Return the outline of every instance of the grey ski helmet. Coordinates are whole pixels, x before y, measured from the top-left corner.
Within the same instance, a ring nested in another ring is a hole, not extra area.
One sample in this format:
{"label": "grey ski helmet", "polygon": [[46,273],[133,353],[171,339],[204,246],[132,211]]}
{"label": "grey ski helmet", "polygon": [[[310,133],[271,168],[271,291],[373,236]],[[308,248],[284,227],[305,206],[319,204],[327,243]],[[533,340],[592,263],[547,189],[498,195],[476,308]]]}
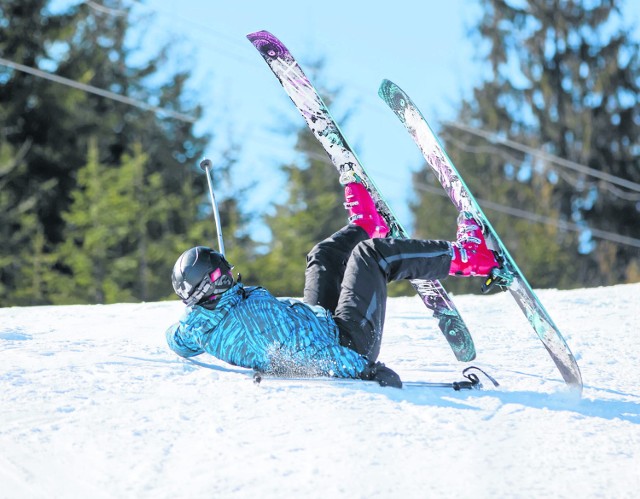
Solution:
{"label": "grey ski helmet", "polygon": [[172,283],[174,290],[186,305],[191,306],[201,302],[215,299],[234,285],[234,281],[231,272],[233,266],[229,264],[223,255],[208,247],[198,246],[184,252],[175,263],[172,274]]}

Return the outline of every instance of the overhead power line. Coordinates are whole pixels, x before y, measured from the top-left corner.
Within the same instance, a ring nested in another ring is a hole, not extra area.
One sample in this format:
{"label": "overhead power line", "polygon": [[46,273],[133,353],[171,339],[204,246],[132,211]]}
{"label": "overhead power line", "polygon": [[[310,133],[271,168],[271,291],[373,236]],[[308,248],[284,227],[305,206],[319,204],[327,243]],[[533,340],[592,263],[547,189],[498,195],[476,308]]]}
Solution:
{"label": "overhead power line", "polygon": [[[447,121],[442,124],[485,138],[492,143],[498,142],[511,148],[540,158],[555,164],[602,180],[610,184],[617,185],[635,192],[640,193],[640,184],[609,174],[594,169],[576,162],[562,158],[508,139],[500,138],[494,133],[475,128],[457,122]],[[238,47],[245,47],[237,39],[209,26],[191,19],[177,15],[175,12],[155,7],[151,7],[141,0],[130,0],[131,4],[138,6],[148,11],[168,17],[174,20],[178,20],[219,40],[230,43]],[[616,196],[633,201],[638,201],[637,196],[617,190],[610,187]],[[92,0],[84,0],[85,3],[96,9],[107,8]],[[365,98],[361,101],[371,109],[379,110],[378,106],[372,105],[369,99]],[[236,54],[234,58],[244,63],[248,61]]]}
{"label": "overhead power line", "polygon": [[[488,209],[533,222],[553,226],[565,231],[582,232],[587,230],[591,232],[592,236],[596,238],[616,243],[640,248],[640,239],[625,236],[615,233],[578,225],[578,224],[551,217],[541,215],[524,210],[504,205],[483,199],[476,199],[483,209]],[[442,196],[446,196],[443,190],[423,183],[415,182],[413,184],[416,189]]]}
{"label": "overhead power line", "polygon": [[117,17],[123,17],[127,15],[127,11],[124,10],[111,8],[95,2],[91,0],[85,0],[84,4],[86,4],[93,9],[106,14]]}
{"label": "overhead power line", "polygon": [[[511,148],[540,158],[555,164],[605,181],[636,192],[640,192],[640,184],[617,177],[530,147],[508,139],[500,138],[496,134],[455,122],[447,121],[442,124],[457,129],[485,138],[489,143],[500,143]],[[197,120],[191,116],[149,104],[145,102],[59,76],[48,72],[0,58],[0,64],[11,68],[20,71],[80,90],[91,93],[145,110],[186,122],[193,123]],[[499,204],[485,200],[478,200],[481,207],[531,221],[554,226],[564,230],[579,232],[589,230],[593,237],[617,243],[640,248],[640,239],[624,236],[614,233],[591,228]],[[446,196],[441,190],[432,186],[414,181],[414,188],[424,191]],[[91,0],[84,0],[91,7],[114,15],[119,14]],[[317,155],[312,153],[308,156],[331,163],[325,155]],[[130,0],[135,4],[147,6],[139,0]],[[219,38],[225,36],[217,31],[214,35]],[[169,13],[154,9],[150,9],[163,14]],[[245,62],[241,57],[235,56],[238,60]],[[212,34],[211,30],[207,27],[208,34]],[[191,21],[182,18],[185,23]],[[194,25],[199,28],[204,26]]]}
{"label": "overhead power line", "polygon": [[55,82],[64,85],[120,102],[148,111],[184,122],[195,123],[197,119],[188,115],[148,104],[148,103],[76,81],[35,68],[21,64],[2,58],[0,58],[0,64],[13,69]]}
{"label": "overhead power line", "polygon": [[[541,215],[528,211],[508,206],[483,199],[477,199],[478,203],[483,209],[487,209],[537,223],[554,226],[562,230],[576,232],[580,233],[588,230],[594,238],[600,239],[624,245],[640,248],[640,239],[626,236],[611,232],[584,226],[556,218]],[[445,197],[448,195],[442,189],[420,182],[414,180],[412,185],[415,189]],[[328,164],[332,164],[329,158],[323,154],[311,152],[306,152],[305,156]],[[384,178],[384,174],[380,175],[375,174]]]}
{"label": "overhead power line", "polygon": [[513,149],[535,156],[544,160],[586,175],[603,180],[607,182],[636,192],[640,192],[640,184],[618,177],[554,155],[522,144],[508,139],[499,137],[494,133],[489,132],[456,122],[447,121],[442,124],[449,127],[458,129],[483,138],[490,142],[503,144]]}

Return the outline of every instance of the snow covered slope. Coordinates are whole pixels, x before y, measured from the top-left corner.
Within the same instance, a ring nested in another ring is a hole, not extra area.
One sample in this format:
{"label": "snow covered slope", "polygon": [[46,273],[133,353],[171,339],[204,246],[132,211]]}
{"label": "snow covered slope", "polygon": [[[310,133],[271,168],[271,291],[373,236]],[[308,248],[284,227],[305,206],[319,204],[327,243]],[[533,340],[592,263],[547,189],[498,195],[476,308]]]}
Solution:
{"label": "snow covered slope", "polygon": [[[496,390],[486,382],[484,391],[460,392],[412,387],[400,390],[362,383],[349,386],[328,382],[266,382],[254,386],[249,371],[220,363],[206,354],[192,362],[177,357],[165,346],[164,331],[182,313],[180,302],[0,309],[0,498],[153,497],[313,497],[457,497],[638,497],[640,490],[640,340],[639,322],[640,284],[569,291],[541,290],[539,296],[564,334],[581,367],[586,386],[581,401],[568,391],[543,347],[508,294],[455,297],[476,341],[479,357],[473,364],[485,369],[502,383]],[[464,364],[457,363],[432,318],[426,316],[418,298],[391,298],[380,360],[398,371],[405,381],[458,381]]]}

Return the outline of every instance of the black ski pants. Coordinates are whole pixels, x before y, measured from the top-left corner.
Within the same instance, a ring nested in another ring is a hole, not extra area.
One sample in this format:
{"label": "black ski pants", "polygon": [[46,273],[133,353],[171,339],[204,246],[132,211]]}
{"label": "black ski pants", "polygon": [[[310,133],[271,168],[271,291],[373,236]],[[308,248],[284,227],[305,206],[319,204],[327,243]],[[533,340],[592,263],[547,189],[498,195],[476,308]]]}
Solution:
{"label": "black ski pants", "polygon": [[386,309],[387,287],[388,282],[404,279],[420,279],[435,280],[447,277],[451,263],[451,252],[449,243],[442,241],[427,241],[411,239],[370,239],[363,229],[355,225],[349,225],[317,244],[308,255],[305,278],[304,301],[309,304],[322,306],[331,312],[339,328],[341,344],[356,351],[374,362],[379,355]]}

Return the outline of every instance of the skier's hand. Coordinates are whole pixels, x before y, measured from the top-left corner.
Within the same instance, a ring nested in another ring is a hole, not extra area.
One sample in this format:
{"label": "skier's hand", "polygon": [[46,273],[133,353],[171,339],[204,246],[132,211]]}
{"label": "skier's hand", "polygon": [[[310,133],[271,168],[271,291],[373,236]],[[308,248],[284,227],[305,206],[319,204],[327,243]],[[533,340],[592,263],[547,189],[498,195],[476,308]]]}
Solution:
{"label": "skier's hand", "polygon": [[359,377],[364,380],[376,381],[383,387],[389,386],[397,388],[402,388],[402,382],[398,374],[391,369],[387,367],[382,363],[378,362],[372,362],[360,373]]}

